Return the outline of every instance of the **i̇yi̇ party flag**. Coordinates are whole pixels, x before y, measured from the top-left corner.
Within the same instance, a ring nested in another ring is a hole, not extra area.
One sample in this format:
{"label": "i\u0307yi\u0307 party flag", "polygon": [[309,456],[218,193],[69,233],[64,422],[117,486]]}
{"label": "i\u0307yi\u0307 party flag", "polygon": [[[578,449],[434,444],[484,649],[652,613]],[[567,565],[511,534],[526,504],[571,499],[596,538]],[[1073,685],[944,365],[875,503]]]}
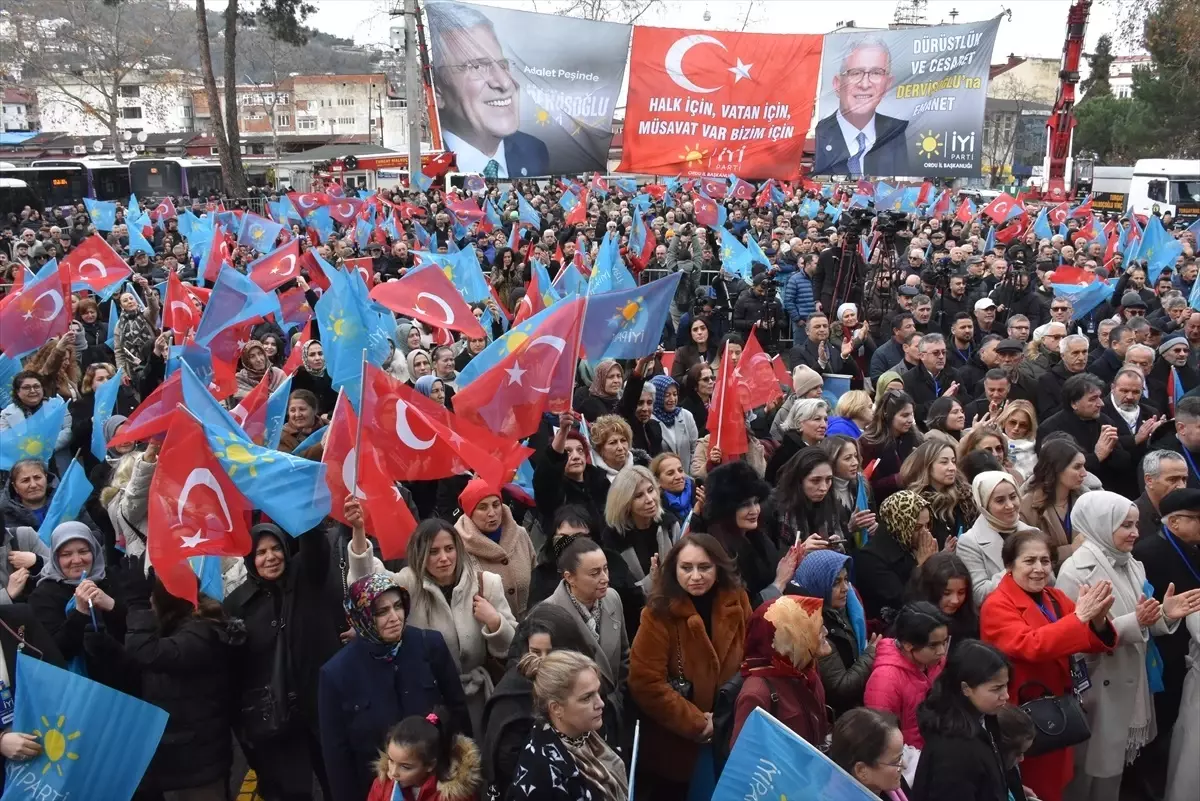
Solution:
{"label": "i\u0307yi\u0307 party flag", "polygon": [[[66,799],[83,798],[129,801],[137,789],[164,733],[169,714],[155,706],[22,652],[17,654],[15,684],[19,689],[13,710],[12,729],[34,736],[42,750],[38,756],[27,760],[8,760],[3,801],[28,801],[45,798]],[[148,636],[129,627],[129,647],[139,647]],[[152,617],[151,611],[134,613]]]}

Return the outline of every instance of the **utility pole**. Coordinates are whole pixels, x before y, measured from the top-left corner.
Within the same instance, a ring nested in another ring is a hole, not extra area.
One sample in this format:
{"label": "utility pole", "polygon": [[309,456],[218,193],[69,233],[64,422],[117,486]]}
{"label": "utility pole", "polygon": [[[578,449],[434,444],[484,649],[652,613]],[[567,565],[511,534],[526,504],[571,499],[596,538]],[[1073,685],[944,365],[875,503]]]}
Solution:
{"label": "utility pole", "polygon": [[418,9],[417,0],[404,0],[405,32],[404,40],[406,109],[408,118],[409,186],[415,187],[414,177],[421,168],[421,110],[423,106],[423,88],[419,71],[419,59],[417,39],[417,19]]}

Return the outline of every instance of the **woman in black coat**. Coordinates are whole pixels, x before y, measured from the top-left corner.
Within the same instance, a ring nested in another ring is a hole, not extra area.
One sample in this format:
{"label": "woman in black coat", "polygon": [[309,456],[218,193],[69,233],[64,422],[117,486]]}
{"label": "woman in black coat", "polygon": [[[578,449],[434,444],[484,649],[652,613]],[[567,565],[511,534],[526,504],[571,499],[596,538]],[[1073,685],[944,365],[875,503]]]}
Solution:
{"label": "woman in black coat", "polygon": [[[88,368],[83,377],[80,396],[69,404],[68,410],[71,417],[71,435],[70,452],[80,452],[81,463],[89,474],[98,463],[91,449],[95,411],[96,389],[115,377],[116,367],[107,363],[95,363]],[[138,399],[132,387],[123,384],[117,391],[117,398],[110,415],[127,417],[138,407]]]}
{"label": "woman in black coat", "polygon": [[598,526],[604,518],[604,511],[610,483],[604,471],[591,464],[591,449],[583,436],[574,429],[575,417],[565,412],[559,419],[559,428],[549,446],[535,459],[533,485],[538,512],[544,532],[549,530],[557,510],[568,503],[582,506]]}
{"label": "woman in black coat", "polygon": [[519,626],[510,647],[506,672],[495,687],[485,706],[483,717],[483,730],[480,742],[484,778],[488,783],[493,797],[503,797],[510,787],[513,773],[534,727],[533,682],[519,671],[518,663],[528,652],[544,653],[555,650],[570,650],[586,654],[591,650],[567,611],[555,605],[541,604],[532,609]]}
{"label": "woman in black coat", "polygon": [[324,353],[322,343],[314,339],[300,343],[302,364],[293,375],[292,391],[303,389],[310,391],[316,396],[318,403],[317,415],[332,414],[337,398],[337,391],[333,389],[331,377],[327,373]]}
{"label": "woman in black coat", "polygon": [[[229,616],[244,620],[247,641],[238,654],[236,691],[239,701],[238,738],[259,781],[259,794],[271,801],[297,801],[311,797],[312,780],[315,772],[327,797],[328,789],[320,747],[316,701],[320,667],[340,649],[338,599],[327,592],[330,563],[330,541],[319,527],[294,540],[273,523],[263,522],[251,528],[252,551],[244,558],[248,579],[224,601]],[[272,701],[287,709],[286,719],[265,724],[263,712]],[[282,669],[276,672],[277,647],[281,647]]]}
{"label": "woman in black coat", "polygon": [[[107,343],[108,334],[106,321],[100,319],[98,304],[93,298],[82,298],[75,309],[76,349],[79,354],[80,366],[83,370],[96,363],[113,363],[115,359],[114,353]],[[119,312],[110,309],[110,314]]]}
{"label": "woman in black coat", "polygon": [[233,758],[232,730],[235,651],[246,638],[241,621],[228,617],[220,603],[202,594],[197,605],[171,595],[159,581],[149,579],[137,565],[126,571],[125,593],[129,607],[125,648],[128,659],[142,671],[142,699],[169,713],[166,729],[139,788],[147,793],[188,790],[188,801],[226,801]]}
{"label": "woman in black coat", "polygon": [[891,495],[879,506],[879,526],[866,545],[854,552],[855,585],[860,591],[867,618],[889,621],[904,604],[908,585],[914,572],[928,557],[937,552],[937,545],[931,534],[929,503],[916,493],[909,490],[902,490]]}
{"label": "woman in black coat", "polygon": [[632,448],[644,450],[652,458],[663,451],[663,437],[661,423],[653,417],[654,391],[652,386],[647,391],[645,373],[655,359],[653,355],[638,361],[623,389],[618,409],[619,414],[629,423],[633,436],[630,444]]}
{"label": "woman in black coat", "polygon": [[95,535],[83,522],[70,521],[58,524],[51,536],[51,556],[46,561],[28,603],[35,616],[52,638],[63,658],[90,678],[125,692],[137,693],[137,684],[124,660],[123,645],[126,633],[126,609],[115,581],[106,575],[105,554]]}

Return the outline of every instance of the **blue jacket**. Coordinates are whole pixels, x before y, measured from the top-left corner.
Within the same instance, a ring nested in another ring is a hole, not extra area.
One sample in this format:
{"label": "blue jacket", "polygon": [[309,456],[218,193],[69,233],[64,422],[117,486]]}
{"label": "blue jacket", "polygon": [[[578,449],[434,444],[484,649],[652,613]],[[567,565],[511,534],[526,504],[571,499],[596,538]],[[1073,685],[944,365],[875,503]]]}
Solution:
{"label": "blue jacket", "polygon": [[333,801],[361,801],[367,797],[374,777],[374,765],[389,728],[409,715],[427,715],[439,704],[450,711],[457,731],[469,736],[471,732],[465,696],[455,663],[440,632],[406,626],[398,655],[391,664],[372,655],[366,642],[356,638],[325,664],[320,671],[318,702],[321,745]]}
{"label": "blue jacket", "polygon": [[816,302],[811,278],[801,269],[792,274],[784,287],[783,300],[784,309],[793,323],[800,320],[805,320],[816,311]]}

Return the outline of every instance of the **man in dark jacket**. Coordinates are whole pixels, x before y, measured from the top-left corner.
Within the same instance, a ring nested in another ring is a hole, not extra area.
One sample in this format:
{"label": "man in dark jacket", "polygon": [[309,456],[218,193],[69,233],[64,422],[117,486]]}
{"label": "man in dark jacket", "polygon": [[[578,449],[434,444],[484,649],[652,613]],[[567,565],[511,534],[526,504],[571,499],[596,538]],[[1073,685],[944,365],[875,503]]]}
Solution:
{"label": "man in dark jacket", "polygon": [[869,373],[872,381],[877,381],[880,376],[904,357],[903,344],[907,335],[916,331],[913,315],[908,312],[900,312],[892,317],[891,325],[892,337],[885,343],[879,346],[871,357]]}
{"label": "man in dark jacket", "polygon": [[1060,346],[1062,354],[1062,360],[1038,379],[1038,419],[1046,419],[1057,413],[1063,406],[1063,386],[1067,380],[1085,370],[1087,361],[1088,338],[1080,334],[1073,334],[1063,339]]}
{"label": "man in dark jacket", "polygon": [[1117,423],[1121,445],[1130,453],[1136,464],[1140,464],[1149,447],[1149,442],[1158,428],[1166,422],[1165,416],[1160,418],[1158,410],[1142,399],[1144,378],[1138,368],[1126,367],[1118,371],[1111,385],[1111,390],[1105,395],[1103,412]]}
{"label": "man in dark jacket", "polygon": [[955,383],[955,371],[946,369],[946,350],[945,339],[941,334],[926,334],[922,339],[919,349],[921,363],[904,374],[902,381],[905,390],[913,400],[916,420],[923,430],[930,404],[942,396],[956,393],[958,389]]}
{"label": "man in dark jacket", "polygon": [[838,345],[829,342],[830,329],[829,322],[824,313],[818,312],[809,317],[806,325],[807,339],[792,348],[788,356],[792,370],[802,363],[820,374],[847,374],[854,375],[858,373],[858,366],[849,358],[854,344],[847,340]]}
{"label": "man in dark jacket", "polygon": [[947,338],[947,353],[948,363],[952,368],[957,369],[967,366],[971,361],[975,353],[974,320],[967,312],[957,312],[949,327],[950,332]]}
{"label": "man in dark jacket", "polygon": [[995,334],[985,336],[966,365],[960,366],[951,362],[948,354],[948,364],[957,371],[957,379],[960,385],[960,391],[957,396],[964,401],[979,397],[982,392],[982,383],[985,375],[992,369],[999,365],[996,348],[1002,337]]}
{"label": "man in dark jacket", "polygon": [[[1147,378],[1147,385],[1150,403],[1170,415],[1175,406],[1175,399],[1181,390],[1185,395],[1197,391],[1200,395],[1200,376],[1188,363],[1191,349],[1186,337],[1181,334],[1175,334],[1158,345],[1159,357]],[[1179,381],[1179,387],[1172,387],[1173,381]]]}
{"label": "man in dark jacket", "polygon": [[951,327],[959,313],[970,313],[970,302],[966,292],[965,276],[960,274],[950,275],[948,283],[948,290],[935,302],[933,317],[933,323],[941,328],[945,335],[950,335]]}
{"label": "man in dark jacket", "polygon": [[1134,343],[1134,332],[1128,327],[1124,325],[1118,325],[1111,330],[1109,337],[1109,345],[1090,366],[1089,371],[1107,384],[1111,384],[1119,370],[1123,367],[1127,348]]}
{"label": "man in dark jacket", "polygon": [[[1173,585],[1176,594],[1200,588],[1200,489],[1174,489],[1159,501],[1159,510],[1165,526],[1153,535],[1138,538],[1132,555],[1144,565],[1147,580],[1154,588],[1155,598],[1161,602],[1168,587]],[[1180,625],[1173,633],[1155,638],[1162,662],[1163,691],[1154,694],[1156,721],[1161,728],[1158,737],[1149,747],[1149,758],[1154,764],[1163,765],[1170,750],[1171,731],[1181,711],[1183,682],[1188,669],[1187,660],[1190,644],[1188,626]]]}
{"label": "man in dark jacket", "polygon": [[1038,425],[1038,448],[1049,434],[1059,431],[1072,435],[1085,455],[1087,471],[1098,477],[1107,489],[1131,497],[1136,497],[1133,460],[1119,442],[1119,430],[1115,422],[1102,412],[1104,385],[1098,378],[1085,372],[1068,378],[1062,388],[1062,409]]}
{"label": "man in dark jacket", "polygon": [[1165,450],[1151,450],[1143,459],[1140,466],[1143,476],[1142,485],[1145,489],[1135,503],[1139,510],[1139,539],[1144,540],[1161,535],[1162,518],[1161,501],[1173,490],[1186,488],[1189,470],[1187,463],[1183,456],[1173,451]]}
{"label": "man in dark jacket", "polygon": [[768,351],[774,346],[776,331],[780,325],[786,321],[786,315],[780,302],[769,290],[773,290],[773,283],[766,271],[754,276],[751,288],[742,292],[735,305],[732,322],[733,329],[746,339],[757,323],[757,335],[761,346]]}

